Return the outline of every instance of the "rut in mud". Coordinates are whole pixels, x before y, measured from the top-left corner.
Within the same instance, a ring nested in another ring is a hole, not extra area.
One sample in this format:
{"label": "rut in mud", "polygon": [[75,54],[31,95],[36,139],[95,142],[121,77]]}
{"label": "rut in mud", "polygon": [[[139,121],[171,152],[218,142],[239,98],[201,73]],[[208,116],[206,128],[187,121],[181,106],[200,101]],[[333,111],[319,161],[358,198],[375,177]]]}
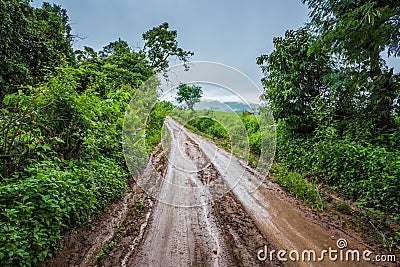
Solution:
{"label": "rut in mud", "polygon": [[258,261],[256,252],[268,243],[239,202],[237,202],[231,193],[215,205],[210,200],[227,190],[227,185],[209,158],[204,154],[196,143],[180,130],[173,127],[169,128],[171,136],[171,152],[167,171],[161,188],[162,200],[156,204],[144,237],[135,254],[130,255],[131,259],[126,262],[128,266],[258,266],[263,266],[263,262]]}
{"label": "rut in mud", "polygon": [[[256,252],[263,249],[266,244],[272,248],[267,239],[262,234],[259,229],[255,226],[254,222],[244,209],[241,203],[237,200],[232,192],[227,192],[221,197],[211,204],[211,215],[215,218],[217,226],[223,238],[224,243],[233,263],[231,266],[284,266],[280,262],[275,259],[264,263],[258,260]],[[225,183],[222,178],[219,172],[212,163],[210,159],[206,157],[197,144],[192,139],[188,139],[186,145],[197,149],[190,153],[191,149],[188,148],[184,150],[189,153],[189,157],[196,160],[198,165],[198,179],[205,185],[211,185],[211,190],[218,188],[218,183]]]}
{"label": "rut in mud", "polygon": [[[215,218],[217,226],[223,238],[224,243],[233,264],[232,266],[265,266],[262,262],[258,260],[256,252],[263,249],[265,245],[271,246],[257,227],[255,227],[254,222],[244,209],[240,202],[238,202],[232,192],[226,192],[224,196],[211,203],[211,215]],[[224,183],[219,172],[212,163],[204,154],[199,147],[191,138],[185,144],[185,151],[190,158],[197,161],[198,171],[198,178],[203,184],[208,185],[216,181]],[[284,266],[275,259],[274,261],[266,261],[267,266]],[[212,184],[211,190],[215,189],[216,184]]]}
{"label": "rut in mud", "polygon": [[[159,145],[153,152],[149,164],[149,168],[143,174],[140,186],[132,182],[122,201],[111,205],[104,214],[95,218],[87,225],[67,233],[60,243],[60,248],[53,257],[48,259],[42,266],[246,266],[342,266],[341,262],[303,263],[278,262],[275,257],[271,260],[261,261],[257,259],[257,252],[266,246],[271,250],[288,249],[317,249],[334,248],[339,237],[346,238],[351,249],[375,249],[363,243],[360,237],[350,231],[344,231],[324,218],[306,208],[293,198],[289,196],[275,184],[267,180],[260,184],[257,172],[226,152],[218,148],[211,142],[187,130],[170,118],[166,122],[170,137],[167,147]],[[346,266],[368,266],[365,262],[348,264]],[[142,188],[153,190],[149,196]]]}

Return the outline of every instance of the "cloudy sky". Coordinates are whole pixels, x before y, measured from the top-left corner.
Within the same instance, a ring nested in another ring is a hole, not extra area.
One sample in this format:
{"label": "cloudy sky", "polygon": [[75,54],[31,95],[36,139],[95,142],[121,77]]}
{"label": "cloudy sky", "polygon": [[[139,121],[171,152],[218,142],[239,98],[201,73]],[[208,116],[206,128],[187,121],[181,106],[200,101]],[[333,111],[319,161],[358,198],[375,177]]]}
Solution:
{"label": "cloudy sky", "polygon": [[[228,0],[122,0],[68,0],[47,0],[67,9],[73,29],[73,33],[85,38],[73,44],[78,49],[86,45],[99,50],[107,44],[120,38],[125,40],[133,47],[140,47],[144,44],[141,38],[142,33],[164,22],[168,22],[171,29],[177,30],[179,43],[182,48],[193,51],[195,55],[190,59],[196,61],[212,61],[228,65],[242,72],[255,82],[261,91],[261,82],[262,74],[255,62],[259,55],[272,52],[273,46],[272,39],[276,36],[282,36],[287,29],[296,29],[303,25],[308,19],[308,11],[306,6],[302,4],[300,0],[254,0],[250,1]],[[43,1],[35,0],[33,6],[40,6]],[[395,59],[390,62],[398,65],[399,60]]]}
{"label": "cloudy sky", "polygon": [[[294,29],[299,27],[307,21],[307,8],[298,0],[254,0],[250,1],[224,0],[144,0],[140,1],[132,0],[90,0],[76,1],[48,0],[54,3],[60,5],[68,11],[74,33],[86,39],[76,42],[73,46],[78,49],[85,45],[99,50],[110,42],[121,38],[127,41],[133,47],[140,47],[144,44],[141,38],[142,33],[164,22],[168,22],[171,29],[177,30],[179,43],[182,48],[193,51],[195,55],[190,59],[196,61],[211,61],[225,64],[237,69],[247,75],[261,88],[260,81],[262,74],[255,62],[256,57],[264,53],[270,53],[273,47],[272,38],[276,36],[282,36],[286,29]],[[35,0],[33,6],[40,6],[43,1]]]}

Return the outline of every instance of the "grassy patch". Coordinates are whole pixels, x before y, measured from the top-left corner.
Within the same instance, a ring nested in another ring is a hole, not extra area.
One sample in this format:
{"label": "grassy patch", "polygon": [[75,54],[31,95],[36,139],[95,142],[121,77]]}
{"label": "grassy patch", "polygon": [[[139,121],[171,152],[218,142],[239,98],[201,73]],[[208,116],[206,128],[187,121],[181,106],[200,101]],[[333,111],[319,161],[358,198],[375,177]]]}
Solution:
{"label": "grassy patch", "polygon": [[325,208],[324,199],[315,185],[311,183],[302,175],[296,172],[289,171],[283,167],[279,165],[280,166],[274,166],[271,170],[271,172],[275,177],[274,181],[276,182],[293,195],[297,198],[302,200],[313,208],[321,211]]}
{"label": "grassy patch", "polygon": [[[172,116],[186,127],[196,133],[202,136],[213,140],[216,145],[232,153],[241,158],[248,160],[252,166],[257,166],[261,152],[262,142],[262,137],[259,126],[258,118],[254,115],[233,113],[234,112],[225,112],[205,110],[199,110],[193,111],[176,109],[175,112]],[[265,135],[271,134],[264,132]]]}

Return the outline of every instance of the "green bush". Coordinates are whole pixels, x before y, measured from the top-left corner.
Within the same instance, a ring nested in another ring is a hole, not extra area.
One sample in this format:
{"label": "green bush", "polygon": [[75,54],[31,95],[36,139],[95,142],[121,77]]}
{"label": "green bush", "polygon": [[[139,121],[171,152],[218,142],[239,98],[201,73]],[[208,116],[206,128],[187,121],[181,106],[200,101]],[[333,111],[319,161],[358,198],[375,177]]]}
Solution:
{"label": "green bush", "polygon": [[258,131],[250,134],[249,135],[249,143],[250,149],[254,154],[259,155],[261,154],[262,143],[261,132]]}
{"label": "green bush", "polygon": [[297,198],[301,199],[308,204],[313,208],[320,210],[324,210],[324,200],[319,193],[317,188],[312,184],[307,181],[302,175],[296,172],[291,172],[286,169],[282,167],[274,167],[271,171],[275,176],[275,181],[292,194]]}
{"label": "green bush", "polygon": [[25,168],[24,172],[16,173],[10,178],[4,181],[0,186],[0,261],[3,266],[29,266],[43,260],[48,254],[63,230],[83,223],[92,215],[103,209],[108,202],[121,197],[126,185],[127,174],[121,166],[109,159],[103,157],[95,160],[91,159],[85,159],[69,161],[46,159],[39,162],[33,161]]}
{"label": "green bush", "polygon": [[344,195],[357,203],[359,206],[383,212],[398,218],[400,211],[400,197],[398,193],[400,190],[400,152],[396,151],[390,151],[386,148],[377,144],[372,144],[373,140],[368,141],[358,137],[358,139],[353,138],[349,135],[339,136],[333,128],[326,128],[323,132],[318,135],[311,137],[300,137],[287,134],[281,129],[278,135],[278,140],[277,159],[285,166],[291,170],[295,170],[309,176],[317,178],[329,185],[338,189]]}
{"label": "green bush", "polygon": [[[0,155],[2,155],[0,167],[0,266],[29,266],[42,261],[55,245],[62,231],[66,230],[86,222],[92,215],[101,211],[109,202],[121,197],[126,187],[127,172],[122,147],[122,129],[126,107],[136,90],[130,83],[139,83],[147,77],[141,74],[140,68],[150,70],[142,58],[133,53],[129,53],[122,58],[87,59],[79,62],[78,66],[58,68],[43,86],[22,88],[16,92],[5,95],[0,104],[0,133],[3,137],[0,141]],[[117,60],[129,60],[139,68],[136,74],[123,69]],[[116,82],[111,83],[111,77],[123,72],[125,76]],[[107,68],[101,68],[106,62]]]}
{"label": "green bush", "polygon": [[165,118],[168,116],[173,109],[173,105],[170,102],[165,101],[158,103],[156,103],[151,112],[147,122],[146,123],[146,146],[147,152],[150,152],[152,148],[158,144],[161,140],[161,133],[164,123]]}

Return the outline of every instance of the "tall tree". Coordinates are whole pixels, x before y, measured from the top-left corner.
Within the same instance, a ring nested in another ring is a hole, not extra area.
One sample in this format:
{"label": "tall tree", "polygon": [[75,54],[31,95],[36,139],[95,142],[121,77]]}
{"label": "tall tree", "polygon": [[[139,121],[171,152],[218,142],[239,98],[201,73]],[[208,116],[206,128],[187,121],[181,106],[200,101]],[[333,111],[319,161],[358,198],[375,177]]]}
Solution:
{"label": "tall tree", "polygon": [[75,63],[75,59],[71,44],[73,38],[69,24],[69,20],[66,11],[59,6],[44,3],[41,8],[35,8],[31,7],[28,0],[22,0],[18,1],[0,1],[0,28],[2,32],[0,36],[0,103],[5,93],[11,93],[16,91],[15,86],[19,86],[23,84],[34,84],[43,81],[43,78],[53,69],[58,66]]}
{"label": "tall tree", "polygon": [[391,127],[393,121],[391,116],[395,103],[395,99],[399,97],[400,89],[398,81],[399,76],[394,74],[393,69],[388,69],[381,55],[386,50],[389,56],[400,56],[400,6],[398,1],[390,0],[382,0],[378,1],[366,0],[355,1],[345,0],[332,1],[328,0],[302,0],[310,7],[311,25],[319,37],[319,41],[315,43],[313,49],[329,50],[336,58],[341,60],[340,67],[349,67],[353,70],[359,71],[352,74],[357,76],[347,87],[358,88],[357,94],[363,95],[364,103],[361,104],[366,106],[367,117],[374,118],[374,123],[378,128]]}
{"label": "tall tree", "polygon": [[185,64],[194,53],[190,51],[186,51],[178,46],[177,35],[177,30],[169,30],[169,24],[165,22],[162,24],[149,30],[142,35],[142,37],[145,42],[144,47],[142,52],[144,53],[149,61],[151,66],[157,71],[163,71],[167,69],[169,65],[168,60],[175,57],[176,58]]}
{"label": "tall tree", "polygon": [[119,38],[117,41],[113,42],[103,48],[103,50],[99,53],[101,58],[104,58],[108,56],[116,54],[116,55],[120,55],[126,53],[128,53],[132,51],[127,42]]}
{"label": "tall tree", "polygon": [[200,99],[202,95],[202,91],[200,86],[196,85],[189,85],[181,83],[178,87],[178,90],[176,100],[180,103],[185,102],[185,103],[190,110],[193,110],[194,104],[200,101]]}
{"label": "tall tree", "polygon": [[263,55],[257,58],[257,64],[260,65],[265,75],[262,81],[265,88],[265,98],[270,102],[273,112],[275,118],[285,121],[286,125],[295,132],[304,133],[311,133],[315,126],[315,121],[313,115],[313,104],[321,98],[325,96],[327,88],[323,82],[326,75],[331,72],[329,58],[327,55],[315,52],[308,54],[308,50],[314,40],[304,27],[298,30],[290,30],[286,31],[285,36],[274,38],[274,51],[269,55]]}
{"label": "tall tree", "polygon": [[124,86],[127,86],[134,90],[139,87],[142,83],[154,74],[154,70],[148,63],[148,61],[142,53],[133,51],[125,40],[118,39],[117,41],[111,42],[107,45],[98,53],[91,48],[85,46],[83,50],[75,51],[78,61],[77,68],[78,66],[80,71],[75,74],[79,76],[79,86],[78,90],[81,92],[91,88],[95,83],[96,87],[96,91],[102,96],[106,97],[109,92],[114,92]]}

